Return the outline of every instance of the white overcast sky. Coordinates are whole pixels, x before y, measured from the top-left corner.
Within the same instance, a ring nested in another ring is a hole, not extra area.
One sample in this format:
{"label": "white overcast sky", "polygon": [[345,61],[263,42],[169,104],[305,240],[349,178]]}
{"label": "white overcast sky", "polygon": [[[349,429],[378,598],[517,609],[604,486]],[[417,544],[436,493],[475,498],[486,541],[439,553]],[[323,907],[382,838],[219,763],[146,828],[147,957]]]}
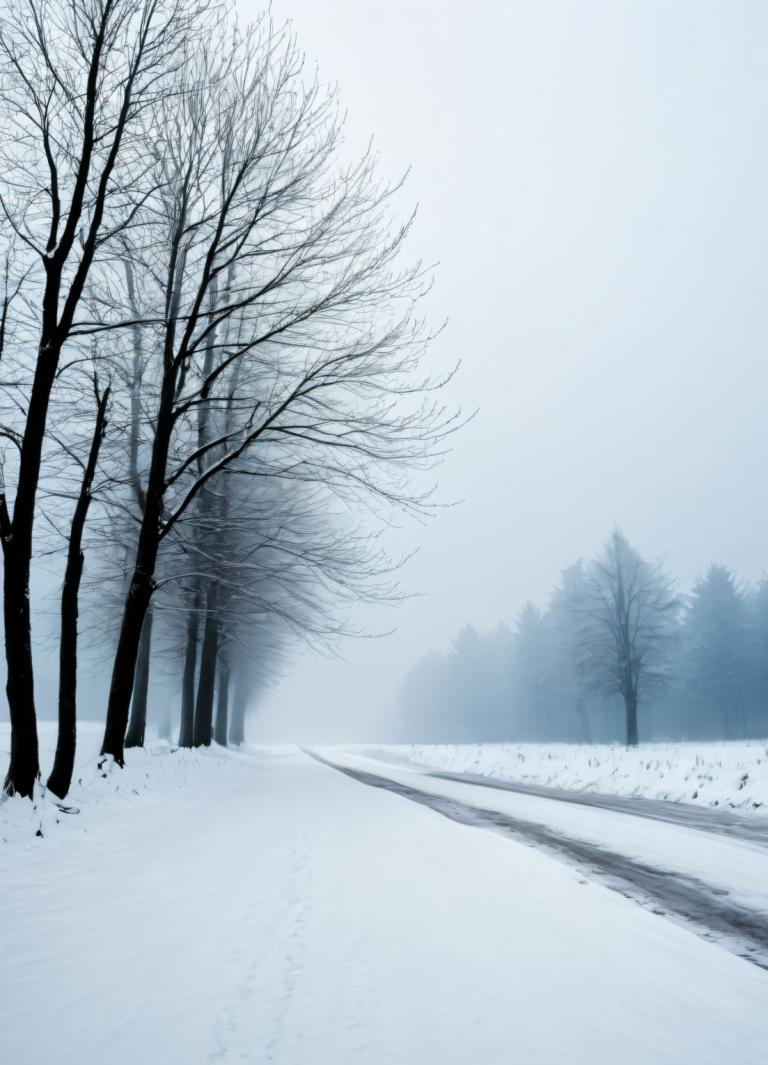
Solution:
{"label": "white overcast sky", "polygon": [[396,636],[343,645],[343,661],[323,662],[304,655],[262,712],[262,737],[365,738],[388,711],[404,670],[430,648],[442,648],[467,620],[481,627],[512,620],[524,599],[543,601],[565,564],[594,552],[615,522],[648,555],[663,557],[686,585],[711,561],[722,559],[750,580],[768,567],[768,371],[766,318],[768,225],[767,82],[768,4],[743,0],[478,0],[470,5],[421,0],[274,0],[274,15],[292,19],[303,47],[325,81],[337,82],[348,113],[350,147],[373,137],[387,175],[411,166],[407,198],[420,204],[411,252],[440,264],[429,313],[450,322],[430,356],[436,365],[464,362],[452,396],[479,416],[458,440],[441,473],[442,497],[465,500],[424,529],[412,528],[406,537],[420,551],[403,576],[406,587],[424,594],[392,612],[364,611],[359,620],[377,630],[398,625]]}

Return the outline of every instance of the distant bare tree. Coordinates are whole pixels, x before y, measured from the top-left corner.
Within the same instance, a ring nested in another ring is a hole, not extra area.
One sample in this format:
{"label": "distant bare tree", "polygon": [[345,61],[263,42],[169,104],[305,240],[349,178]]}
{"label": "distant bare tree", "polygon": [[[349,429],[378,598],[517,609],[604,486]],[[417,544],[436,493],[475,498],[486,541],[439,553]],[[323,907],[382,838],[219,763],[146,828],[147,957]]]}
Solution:
{"label": "distant bare tree", "polygon": [[626,715],[626,740],[628,747],[638,744],[638,706],[641,698],[661,689],[668,680],[667,661],[680,605],[673,580],[664,571],[660,563],[646,563],[619,530],[614,530],[610,538],[587,568],[576,650],[579,667],[587,685],[593,692],[606,696],[617,694],[623,698]]}

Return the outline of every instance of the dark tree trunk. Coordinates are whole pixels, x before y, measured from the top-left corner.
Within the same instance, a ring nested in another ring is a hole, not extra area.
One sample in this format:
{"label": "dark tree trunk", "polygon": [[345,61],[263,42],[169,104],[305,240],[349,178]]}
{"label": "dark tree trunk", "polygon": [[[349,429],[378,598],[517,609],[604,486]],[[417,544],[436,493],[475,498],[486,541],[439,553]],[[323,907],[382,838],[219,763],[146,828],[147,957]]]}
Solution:
{"label": "dark tree trunk", "polygon": [[227,747],[229,690],[230,680],[230,667],[227,651],[222,649],[219,654],[219,675],[216,717],[214,733],[215,742]]}
{"label": "dark tree trunk", "polygon": [[[161,535],[161,518],[163,507],[167,464],[173,425],[173,399],[177,380],[172,370],[167,370],[163,379],[156,428],[134,570],[124,606],[122,623],[114,660],[108,703],[102,754],[111,756],[120,767],[124,764],[124,747],[142,627],[154,590],[154,576]],[[166,365],[171,362],[169,350],[165,351]],[[166,339],[166,346],[172,348],[172,340]]]}
{"label": "dark tree trunk", "polygon": [[199,639],[199,623],[201,604],[201,593],[199,585],[195,590],[187,617],[185,651],[182,685],[182,697],[179,742],[179,747],[192,747],[194,738],[194,713],[198,639]]}
{"label": "dark tree trunk", "polygon": [[[131,409],[128,462],[130,480],[139,511],[142,516],[147,502],[138,465],[141,423],[141,387],[143,371],[143,356],[141,328],[135,323],[131,329],[133,348],[133,360],[130,393]],[[134,685],[129,722],[125,740],[126,748],[144,746],[146,728],[152,632],[152,611],[150,607],[143,622],[137,660],[137,672]],[[125,258],[124,263],[128,301],[132,317],[138,322],[141,313],[136,300],[134,272],[130,259]]]}
{"label": "dark tree trunk", "polygon": [[153,614],[151,605],[145,616],[142,628],[138,653],[135,684],[133,694],[130,718],[125,740],[125,748],[144,747],[146,726],[151,650]]}
{"label": "dark tree trunk", "polygon": [[626,714],[626,739],[627,747],[632,747],[637,746],[639,741],[638,728],[638,704],[636,692],[631,691],[625,694],[624,698]]}
{"label": "dark tree trunk", "polygon": [[153,578],[142,568],[135,572],[126,600],[120,634],[113,666],[104,737],[101,754],[112,756],[118,765],[124,765],[124,743],[133,688],[138,651],[143,623],[153,592]]}
{"label": "dark tree trunk", "polygon": [[[7,677],[6,689],[11,723],[11,759],[4,785],[4,792],[31,796],[39,771],[39,760],[34,692],[29,588],[34,517],[44,435],[51,392],[60,356],[61,344],[53,339],[53,321],[43,327],[20,453],[18,484],[12,519],[9,514],[5,494],[0,499],[0,524],[4,561],[4,612]],[[44,307],[44,319],[54,319],[59,287],[52,293],[48,284],[44,301],[54,306]]]}
{"label": "dark tree trunk", "polygon": [[11,550],[4,536],[4,558],[5,564],[4,603],[5,643],[7,671],[6,689],[11,725],[11,741],[10,762],[3,787],[6,793],[31,796],[39,771],[39,758],[34,695],[29,602],[29,568],[30,552],[20,540]]}
{"label": "dark tree trunk", "polygon": [[212,581],[209,586],[206,607],[206,615],[201,655],[201,660],[194,720],[194,746],[210,746],[212,739],[213,709],[215,680],[218,651],[218,638],[219,622],[217,608],[217,599],[218,587],[216,582]]}
{"label": "dark tree trunk", "polygon": [[47,783],[48,788],[61,799],[65,797],[71,784],[76,748],[76,692],[78,637],[79,593],[83,567],[82,537],[91,499],[91,490],[101,444],[107,424],[106,412],[110,391],[108,387],[98,401],[96,421],[89,454],[71,525],[61,602],[61,622],[59,670],[58,733],[56,753],[53,768]]}
{"label": "dark tree trunk", "polygon": [[247,690],[242,669],[236,669],[235,674],[235,682],[231,718],[229,730],[229,740],[231,745],[240,746],[245,742],[244,725],[247,700]]}

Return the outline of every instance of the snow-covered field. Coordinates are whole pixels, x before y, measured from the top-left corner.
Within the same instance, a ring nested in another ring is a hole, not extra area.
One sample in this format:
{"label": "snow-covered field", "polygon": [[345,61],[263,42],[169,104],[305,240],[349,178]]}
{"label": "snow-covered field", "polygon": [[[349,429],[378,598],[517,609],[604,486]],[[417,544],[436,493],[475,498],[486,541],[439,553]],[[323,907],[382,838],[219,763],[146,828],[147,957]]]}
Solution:
{"label": "snow-covered field", "polygon": [[132,754],[127,771],[98,777],[97,733],[85,731],[73,814],[60,814],[52,804],[12,800],[0,806],[0,957],[0,1060],[38,1065],[200,1065],[211,1062],[292,1065],[467,1065],[507,1065],[512,1061],[533,1065],[762,1065],[768,1043],[768,973],[623,897],[548,855],[490,832],[459,825],[403,798],[359,784],[293,748],[181,754],[159,744]]}
{"label": "snow-covered field", "polygon": [[616,745],[521,744],[441,745],[394,745],[373,750],[428,767],[455,772],[469,772],[501,779],[571,790],[584,790],[722,807],[768,815],[768,740],[708,743],[653,743],[630,749]]}

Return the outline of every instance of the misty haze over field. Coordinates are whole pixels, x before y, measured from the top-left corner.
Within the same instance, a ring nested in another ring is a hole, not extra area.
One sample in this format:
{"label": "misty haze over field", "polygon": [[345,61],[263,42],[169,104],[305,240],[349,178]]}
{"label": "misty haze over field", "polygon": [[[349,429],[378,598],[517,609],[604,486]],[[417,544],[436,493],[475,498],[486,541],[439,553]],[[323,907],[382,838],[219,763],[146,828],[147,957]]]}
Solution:
{"label": "misty haze over field", "polygon": [[[393,554],[411,555],[399,579],[409,598],[398,607],[356,606],[349,616],[359,630],[387,637],[337,642],[338,659],[301,651],[278,687],[265,697],[249,728],[258,740],[399,738],[405,734],[397,711],[398,691],[409,669],[430,650],[444,651],[467,622],[482,630],[513,621],[527,599],[543,606],[563,567],[593,554],[616,524],[647,558],[662,558],[685,592],[713,561],[725,563],[745,582],[756,581],[767,567],[768,502],[764,488],[764,398],[768,387],[765,247],[768,230],[764,47],[768,13],[761,3],[524,3],[475,5],[471,11],[433,2],[380,5],[338,0],[332,14],[308,0],[277,1],[273,14],[291,19],[310,63],[338,84],[347,115],[346,149],[352,159],[373,135],[383,173],[394,179],[411,168],[397,203],[404,213],[419,204],[408,249],[439,266],[425,309],[433,325],[448,321],[429,352],[428,365],[439,373],[462,361],[446,400],[477,416],[457,436],[440,471],[437,500],[446,507],[422,526],[406,518],[387,537]],[[55,715],[55,620],[61,564],[42,560],[34,574],[40,714]],[[110,657],[99,650],[81,694],[81,714],[102,716]],[[239,4],[245,16],[257,13],[257,5]]]}
{"label": "misty haze over field", "polygon": [[768,12],[763,4],[706,2],[480,3],[468,8],[429,2],[378,5],[341,0],[332,13],[310,2],[277,3],[276,10],[292,16],[308,54],[337,78],[348,110],[350,139],[356,146],[372,133],[388,174],[412,166],[402,199],[420,204],[412,245],[440,264],[429,308],[434,319],[450,318],[430,357],[441,367],[463,360],[450,394],[479,416],[461,434],[440,473],[440,499],[464,501],[415,533],[407,526],[397,543],[420,549],[403,574],[405,589],[424,592],[395,611],[363,611],[362,620],[372,631],[398,629],[388,640],[343,644],[341,663],[304,658],[262,709],[259,737],[362,738],[390,735],[390,715],[404,671],[430,649],[442,650],[467,621],[482,629],[513,620],[526,599],[543,604],[564,566],[593,554],[616,523],[649,558],[663,557],[686,591],[711,562],[726,562],[742,579],[756,580],[768,566],[765,405],[768,388],[768,277],[764,251],[768,238],[768,130],[765,89]]}

